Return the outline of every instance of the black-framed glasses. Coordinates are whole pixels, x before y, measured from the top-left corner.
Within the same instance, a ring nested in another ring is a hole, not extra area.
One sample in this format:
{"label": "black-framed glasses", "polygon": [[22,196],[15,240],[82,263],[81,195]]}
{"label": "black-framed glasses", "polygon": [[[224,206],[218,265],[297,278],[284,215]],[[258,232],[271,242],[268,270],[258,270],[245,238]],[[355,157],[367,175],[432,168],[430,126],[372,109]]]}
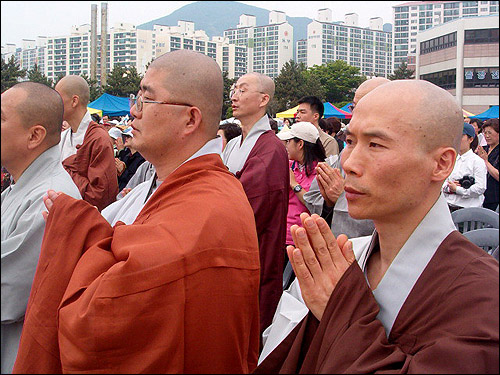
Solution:
{"label": "black-framed glasses", "polygon": [[130,108],[134,105],[136,106],[136,110],[140,113],[142,112],[144,102],[145,103],[166,104],[171,105],[192,107],[192,105],[191,104],[183,103],[179,103],[160,101],[156,101],[144,99],[142,95],[140,94],[137,96],[133,95],[135,94],[130,94],[129,101]]}

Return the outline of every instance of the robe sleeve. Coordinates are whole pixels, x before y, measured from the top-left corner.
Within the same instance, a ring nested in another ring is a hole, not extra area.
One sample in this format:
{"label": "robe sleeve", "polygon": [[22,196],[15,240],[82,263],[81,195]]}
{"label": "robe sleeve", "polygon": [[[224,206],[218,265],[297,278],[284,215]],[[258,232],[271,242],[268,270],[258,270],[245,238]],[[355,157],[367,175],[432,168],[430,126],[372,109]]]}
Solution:
{"label": "robe sleeve", "polygon": [[[61,194],[55,201],[46,223],[46,231],[42,243],[42,249],[35,274],[29,300],[17,358],[14,366],[13,373],[32,373],[36,372],[57,373],[62,372],[59,356],[57,325],[57,310],[76,265],[81,256],[89,247],[103,239],[112,235],[112,229],[108,222],[101,216],[97,210],[86,202]],[[72,220],[68,221],[63,212],[71,212]],[[86,229],[81,231],[80,226]],[[113,256],[109,253],[108,258]]]}
{"label": "robe sleeve", "polygon": [[[358,264],[354,263],[346,272],[332,294],[319,326],[310,313],[273,353],[266,358],[256,373],[279,371],[285,373],[304,371],[322,373],[373,373],[378,372],[401,373],[455,373],[458,369],[465,373],[483,373],[498,372],[498,283],[494,285],[477,273],[474,278],[458,276],[450,286],[446,287],[443,296],[425,320],[410,332],[400,328],[400,332],[392,332],[388,339],[382,324],[377,318],[379,308]],[[412,334],[420,331],[428,337],[423,339]]]}
{"label": "robe sleeve", "polygon": [[45,224],[42,213],[44,207],[42,197],[29,204],[24,213],[20,216],[15,229],[6,239],[1,241],[2,252],[1,293],[1,320],[2,324],[21,321],[24,316],[39,255],[45,226]]}
{"label": "robe sleeve", "polygon": [[63,161],[63,166],[70,174],[78,188],[84,200],[97,207],[100,211],[115,200],[118,190],[118,178],[114,159],[112,146],[108,139],[102,137],[94,130],[86,134],[84,144],[78,149],[76,154],[69,157]]}

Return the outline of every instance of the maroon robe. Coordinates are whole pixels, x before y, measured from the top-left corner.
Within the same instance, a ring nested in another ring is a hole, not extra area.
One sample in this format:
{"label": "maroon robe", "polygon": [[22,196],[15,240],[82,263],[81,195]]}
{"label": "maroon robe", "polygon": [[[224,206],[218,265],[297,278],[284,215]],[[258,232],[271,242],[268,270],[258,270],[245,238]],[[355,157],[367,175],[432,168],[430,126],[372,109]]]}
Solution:
{"label": "maroon robe", "polygon": [[100,125],[92,121],[89,125],[84,137],[83,143],[76,146],[78,152],[63,160],[63,166],[68,172],[77,186],[83,199],[96,207],[100,211],[111,203],[115,201],[118,193],[118,179],[112,143],[108,134]]}
{"label": "maroon robe", "polygon": [[218,155],[210,154],[188,161],[171,174],[152,195],[131,226],[119,222],[112,228],[96,209],[86,202],[63,195],[57,198],[47,221],[40,257],[31,292],[14,373],[248,373],[256,367],[259,346],[259,314],[258,309],[259,267],[258,244],[252,211],[241,185],[227,169]]}
{"label": "maroon robe", "polygon": [[253,373],[372,373],[377,372],[400,373],[499,373],[499,266],[495,259],[454,231],[443,241],[413,288],[398,314],[388,338],[382,324],[377,318],[379,307],[357,262],[350,266],[334,290],[320,322],[310,313],[260,365]]}
{"label": "maroon robe", "polygon": [[273,131],[267,131],[260,136],[249,154],[247,159],[241,170],[235,176],[240,179],[254,213],[259,243],[261,268],[260,293],[260,321],[261,333],[270,325],[283,290],[283,277],[287,214],[288,209],[289,169],[288,156],[282,141],[278,139]]}

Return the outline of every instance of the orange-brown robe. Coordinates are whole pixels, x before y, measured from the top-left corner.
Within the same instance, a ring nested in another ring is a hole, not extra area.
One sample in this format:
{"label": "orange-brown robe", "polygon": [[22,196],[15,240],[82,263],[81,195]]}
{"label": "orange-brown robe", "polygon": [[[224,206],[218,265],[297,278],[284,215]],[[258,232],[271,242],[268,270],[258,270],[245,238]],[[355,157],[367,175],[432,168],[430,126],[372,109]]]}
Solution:
{"label": "orange-brown robe", "polygon": [[458,231],[452,231],[441,244],[415,285],[399,312],[388,337],[381,321],[377,319],[379,307],[357,262],[352,263],[333,291],[320,323],[310,312],[304,319],[259,366],[254,373],[258,374],[281,373],[388,373],[499,373],[499,273],[498,262],[484,251],[465,239]]}
{"label": "orange-brown robe", "polygon": [[96,372],[107,373],[245,373],[253,370],[257,363],[259,344],[259,250],[253,213],[240,183],[229,173],[218,155],[210,154],[188,161],[171,174],[152,195],[132,226],[118,223],[113,229],[96,210],[87,203],[62,195],[56,199],[48,219],[41,254],[30,297],[19,351],[14,369],[16,373]]}
{"label": "orange-brown robe", "polygon": [[103,127],[94,122],[90,122],[85,134],[84,139],[82,144],[76,146],[77,150],[76,154],[71,155],[62,162],[63,166],[68,172],[77,186],[83,199],[88,202],[97,207],[100,211],[111,203],[115,201],[118,193],[118,179],[114,156],[113,147],[109,136]]}

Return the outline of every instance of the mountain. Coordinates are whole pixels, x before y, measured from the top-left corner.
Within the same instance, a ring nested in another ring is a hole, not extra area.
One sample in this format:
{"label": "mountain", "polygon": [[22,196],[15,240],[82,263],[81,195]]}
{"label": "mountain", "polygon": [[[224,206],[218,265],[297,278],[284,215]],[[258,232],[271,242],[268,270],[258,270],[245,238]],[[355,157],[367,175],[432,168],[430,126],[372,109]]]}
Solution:
{"label": "mountain", "polygon": [[[236,28],[239,23],[239,18],[241,14],[256,15],[257,26],[260,26],[269,24],[269,10],[244,4],[236,1],[199,1],[187,5],[167,15],[137,26],[138,29],[143,29],[152,30],[154,24],[169,26],[177,26],[177,20],[192,21],[195,25],[195,30],[204,30],[209,37],[218,36],[223,36],[224,30]],[[314,20],[306,17],[291,17],[287,16],[287,20],[294,27],[294,45],[299,40],[307,38],[307,25]]]}

